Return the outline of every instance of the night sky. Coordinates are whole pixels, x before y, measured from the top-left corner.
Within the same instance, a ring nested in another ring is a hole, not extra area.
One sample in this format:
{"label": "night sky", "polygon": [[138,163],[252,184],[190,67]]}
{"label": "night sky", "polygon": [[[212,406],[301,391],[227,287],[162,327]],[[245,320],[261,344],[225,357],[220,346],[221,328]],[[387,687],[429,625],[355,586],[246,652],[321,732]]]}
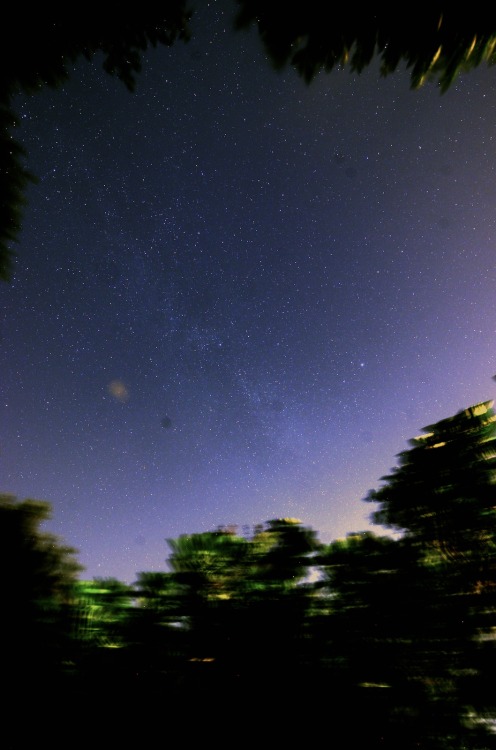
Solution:
{"label": "night sky", "polygon": [[2,284],[0,462],[1,492],[50,501],[54,516],[44,527],[78,550],[85,578],[114,576],[131,584],[139,571],[166,570],[169,538],[235,524],[239,533],[275,517],[298,517],[325,542],[368,527],[373,506],[362,501],[421,428],[476,402],[494,398],[496,306],[496,70],[483,67],[464,76],[443,96],[433,83],[414,93],[406,71],[381,79],[376,64],[360,75],[338,69],[307,86],[291,69],[274,72],[255,33],[231,32],[232,14],[217,3],[194,14],[191,41],[146,52],[134,94],[101,69],[101,57],[79,63],[66,86],[15,100],[20,125],[15,135],[28,151],[27,167],[40,178],[29,190],[12,283]]}

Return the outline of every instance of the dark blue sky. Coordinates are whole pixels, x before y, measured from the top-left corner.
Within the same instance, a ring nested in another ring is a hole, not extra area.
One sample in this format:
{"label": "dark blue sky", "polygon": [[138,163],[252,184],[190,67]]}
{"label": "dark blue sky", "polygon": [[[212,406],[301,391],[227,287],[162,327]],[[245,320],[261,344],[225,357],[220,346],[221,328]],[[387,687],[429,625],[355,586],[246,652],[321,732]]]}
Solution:
{"label": "dark blue sky", "polygon": [[411,92],[407,71],[382,79],[375,65],[360,76],[337,70],[307,86],[291,70],[273,72],[255,35],[230,31],[231,16],[216,5],[195,15],[192,42],[147,52],[134,94],[102,71],[99,59],[79,64],[65,87],[15,102],[21,125],[16,134],[28,151],[27,166],[40,180],[29,188],[13,283],[2,287],[0,464],[3,492],[51,501],[54,517],[47,527],[77,549],[87,577],[114,576],[132,583],[138,571],[166,569],[167,539],[228,524],[248,526],[281,516],[298,517],[326,542],[367,526],[372,507],[361,500],[396,463],[396,454],[425,426],[494,395],[496,296],[496,71],[484,67],[464,76],[443,96],[433,83]]}

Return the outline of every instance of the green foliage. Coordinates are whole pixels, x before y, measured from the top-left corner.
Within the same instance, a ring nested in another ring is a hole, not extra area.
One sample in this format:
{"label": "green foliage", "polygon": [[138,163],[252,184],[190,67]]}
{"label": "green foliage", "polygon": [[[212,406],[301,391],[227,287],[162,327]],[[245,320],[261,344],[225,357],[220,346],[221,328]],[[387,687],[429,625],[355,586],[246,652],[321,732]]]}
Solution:
{"label": "green foliage", "polygon": [[399,454],[399,466],[388,476],[381,478],[386,483],[381,489],[370,492],[366,500],[380,504],[379,510],[372,515],[376,523],[405,532],[431,556],[436,552],[446,557],[480,557],[487,554],[488,549],[494,550],[494,523],[496,519],[496,417],[490,401],[473,406],[424,429],[424,434],[410,441],[411,448]]}
{"label": "green foliage", "polygon": [[82,568],[73,557],[77,551],[64,545],[52,534],[40,531],[39,526],[51,517],[51,507],[49,503],[30,499],[19,501],[12,495],[2,494],[0,498],[0,532],[1,536],[0,553],[0,568],[3,572],[3,585],[4,601],[8,604],[10,598],[26,601],[32,604],[46,600],[66,601],[71,594],[77,575]]}
{"label": "green foliage", "polygon": [[210,675],[209,679],[242,681],[245,686],[259,680],[263,672],[281,687],[286,674],[286,686],[296,684],[298,671],[304,666],[307,641],[305,640],[306,618],[311,603],[311,587],[303,584],[312,560],[311,554],[318,548],[315,533],[294,519],[276,519],[256,528],[250,539],[238,536],[233,529],[223,529],[202,534],[184,535],[176,540],[168,540],[172,551],[169,561],[181,595],[179,608],[182,613],[181,621],[187,635],[189,661],[196,666],[195,676]]}
{"label": "green foliage", "polygon": [[75,630],[78,640],[95,647],[118,648],[125,645],[125,628],[134,594],[132,588],[114,578],[96,578],[91,581],[79,581],[76,588],[74,604],[75,612]]}
{"label": "green foliage", "polygon": [[[51,515],[49,503],[0,496],[0,523],[4,602],[0,646],[5,676],[38,685],[55,674],[64,676],[61,692],[73,696],[89,694],[102,700],[109,694],[138,701],[144,716],[154,695],[161,705],[165,699],[217,705],[255,695],[263,705],[275,697],[286,705],[303,706],[305,713],[331,705],[351,744],[379,748],[483,750],[491,746],[495,701],[487,687],[496,666],[495,634],[496,594],[496,560],[494,539],[495,415],[491,402],[483,402],[426,428],[426,433],[410,441],[411,449],[400,454],[400,464],[367,499],[381,504],[374,519],[402,532],[398,539],[363,531],[321,546],[314,532],[296,519],[273,519],[255,528],[250,536],[240,536],[230,527],[170,540],[169,572],[140,573],[132,587],[112,578],[76,581],[77,568],[72,550],[38,528]],[[314,582],[308,578],[310,568],[321,573]]]}
{"label": "green foliage", "polygon": [[82,568],[75,560],[75,550],[62,544],[54,535],[40,531],[39,526],[50,517],[51,509],[49,503],[28,499],[21,502],[11,495],[0,495],[0,566],[3,609],[0,630],[0,658],[4,679],[22,682],[28,679],[33,683],[50,674],[60,673],[70,648],[71,628],[70,612],[76,583],[76,577]]}
{"label": "green foliage", "polygon": [[[375,616],[373,620],[380,623],[378,638],[379,651],[388,663],[404,664],[416,687],[415,704],[422,708],[414,714],[418,741],[425,747],[441,747],[445,741],[452,747],[480,747],[482,723],[468,719],[469,715],[482,716],[486,710],[494,717],[496,709],[493,698],[484,691],[490,669],[494,667],[494,619],[496,612],[496,549],[495,540],[496,500],[496,418],[492,402],[482,402],[426,428],[423,434],[410,441],[411,448],[399,454],[399,466],[383,479],[384,487],[370,493],[366,499],[380,504],[379,510],[372,515],[375,522],[402,532],[398,541],[394,565],[385,561],[381,575],[387,570],[390,579],[383,602],[392,601],[393,629]],[[352,601],[357,602],[356,590],[373,593],[369,574],[375,570],[371,557],[365,570],[354,566],[360,587],[352,589]],[[349,583],[333,570],[340,593],[350,595]],[[401,686],[401,677],[394,668],[391,685]],[[397,610],[408,613],[405,629],[397,616]],[[391,644],[395,644],[396,657],[387,659]],[[381,613],[389,609],[383,603]]]}
{"label": "green foliage", "polygon": [[323,582],[330,595],[330,606],[325,629],[320,628],[321,648],[325,655],[327,670],[340,687],[341,714],[347,717],[357,742],[362,730],[354,724],[353,714],[360,714],[365,725],[368,738],[373,745],[392,747],[397,743],[406,748],[415,747],[424,740],[424,715],[429,704],[424,682],[426,675],[424,656],[430,644],[428,634],[428,611],[432,593],[426,573],[418,564],[418,559],[412,547],[392,538],[366,532],[352,534],[325,547],[319,559],[324,575]]}

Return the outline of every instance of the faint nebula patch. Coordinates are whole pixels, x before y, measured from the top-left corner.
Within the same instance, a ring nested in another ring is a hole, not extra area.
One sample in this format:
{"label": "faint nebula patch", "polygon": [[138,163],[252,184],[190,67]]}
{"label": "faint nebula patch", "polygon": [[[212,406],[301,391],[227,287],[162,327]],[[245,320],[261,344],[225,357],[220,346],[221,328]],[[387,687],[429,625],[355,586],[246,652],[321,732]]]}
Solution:
{"label": "faint nebula patch", "polygon": [[107,389],[111,396],[117,400],[124,403],[129,400],[129,392],[125,384],[121,380],[115,379],[117,380],[113,380],[108,384]]}

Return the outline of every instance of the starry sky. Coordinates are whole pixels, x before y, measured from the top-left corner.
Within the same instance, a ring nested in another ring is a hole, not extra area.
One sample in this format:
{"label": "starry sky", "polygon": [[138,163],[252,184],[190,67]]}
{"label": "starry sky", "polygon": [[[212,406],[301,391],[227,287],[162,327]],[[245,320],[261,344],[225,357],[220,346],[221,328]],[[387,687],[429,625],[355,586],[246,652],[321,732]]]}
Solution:
{"label": "starry sky", "polygon": [[63,88],[15,99],[20,124],[15,135],[28,151],[27,166],[40,180],[29,188],[12,283],[1,286],[0,492],[50,501],[53,515],[45,528],[76,549],[86,577],[116,577],[131,584],[139,571],[166,570],[167,539],[233,524],[241,532],[275,517],[298,517],[325,542],[368,527],[373,507],[362,499],[396,463],[396,456],[424,426],[495,395],[496,257],[496,70],[483,67],[460,78],[444,96],[433,83],[412,92],[406,70],[382,79],[375,64],[358,76],[347,69],[320,75],[309,87],[290,69],[273,71],[255,32],[232,32],[232,7],[217,3],[194,14],[191,42],[147,51],[134,94],[101,69],[101,58],[80,62]]}

